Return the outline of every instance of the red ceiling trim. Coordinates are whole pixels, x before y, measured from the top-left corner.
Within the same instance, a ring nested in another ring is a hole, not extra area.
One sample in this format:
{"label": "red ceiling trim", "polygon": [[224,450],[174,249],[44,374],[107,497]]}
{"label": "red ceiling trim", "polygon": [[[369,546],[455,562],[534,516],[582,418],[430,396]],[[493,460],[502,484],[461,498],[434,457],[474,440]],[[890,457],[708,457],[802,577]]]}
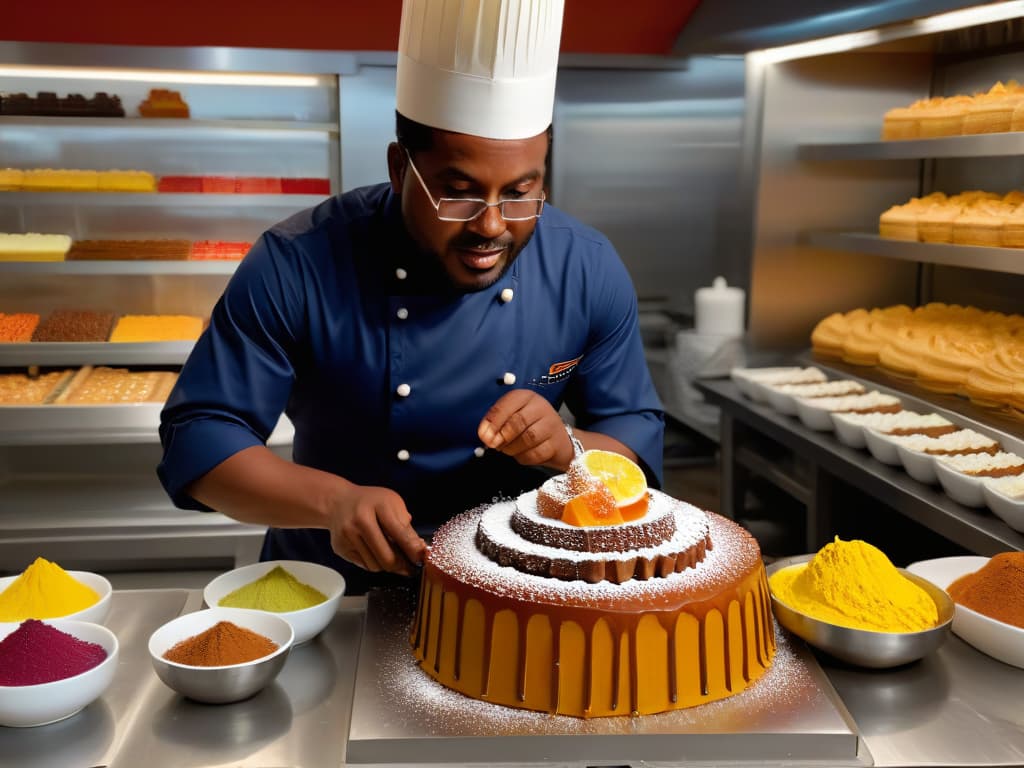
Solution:
{"label": "red ceiling trim", "polygon": [[[217,46],[348,51],[396,49],[402,0],[249,0],[245,3],[214,0],[176,0],[172,4],[114,0],[84,3],[79,0],[49,0],[45,2],[15,2],[5,9],[0,38],[7,41],[138,45],[147,46]],[[566,0],[562,48],[563,53],[668,55],[678,35],[701,0]]]}

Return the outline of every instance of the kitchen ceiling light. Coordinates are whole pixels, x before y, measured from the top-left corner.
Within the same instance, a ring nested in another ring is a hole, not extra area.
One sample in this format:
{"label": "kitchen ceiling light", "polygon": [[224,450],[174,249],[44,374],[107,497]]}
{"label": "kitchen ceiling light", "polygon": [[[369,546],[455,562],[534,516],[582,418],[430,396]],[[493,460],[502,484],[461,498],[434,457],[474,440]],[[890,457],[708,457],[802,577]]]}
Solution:
{"label": "kitchen ceiling light", "polygon": [[255,86],[314,87],[320,84],[319,78],[315,76],[255,73],[197,72],[165,70],[121,69],[93,69],[70,67],[47,67],[12,65],[0,65],[0,77],[43,78],[130,81],[139,81],[153,83],[166,83]]}

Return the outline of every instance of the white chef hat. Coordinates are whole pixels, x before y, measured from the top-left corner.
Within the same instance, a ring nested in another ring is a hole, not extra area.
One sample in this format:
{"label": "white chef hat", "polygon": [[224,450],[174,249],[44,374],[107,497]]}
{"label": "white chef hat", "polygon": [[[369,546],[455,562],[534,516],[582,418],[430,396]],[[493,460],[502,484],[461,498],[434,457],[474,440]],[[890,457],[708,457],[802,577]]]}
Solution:
{"label": "white chef hat", "polygon": [[435,128],[495,139],[529,138],[545,131],[552,118],[564,0],[404,0],[397,60],[397,111],[407,118]]}

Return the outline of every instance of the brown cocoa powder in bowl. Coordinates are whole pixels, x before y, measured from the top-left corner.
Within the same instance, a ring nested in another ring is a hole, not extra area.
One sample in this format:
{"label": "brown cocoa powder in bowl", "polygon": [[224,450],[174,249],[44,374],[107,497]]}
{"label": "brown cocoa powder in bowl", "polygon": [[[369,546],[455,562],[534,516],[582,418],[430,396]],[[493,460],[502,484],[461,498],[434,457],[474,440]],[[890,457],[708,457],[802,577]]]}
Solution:
{"label": "brown cocoa powder in bowl", "polygon": [[1008,552],[995,555],[978,571],[962,576],[949,585],[947,591],[955,602],[990,618],[1024,629],[1024,552]]}
{"label": "brown cocoa powder in bowl", "polygon": [[169,661],[190,666],[210,667],[235,665],[259,659],[276,651],[279,646],[271,640],[262,635],[227,621],[221,621],[199,634],[179,642],[164,653],[163,658]]}

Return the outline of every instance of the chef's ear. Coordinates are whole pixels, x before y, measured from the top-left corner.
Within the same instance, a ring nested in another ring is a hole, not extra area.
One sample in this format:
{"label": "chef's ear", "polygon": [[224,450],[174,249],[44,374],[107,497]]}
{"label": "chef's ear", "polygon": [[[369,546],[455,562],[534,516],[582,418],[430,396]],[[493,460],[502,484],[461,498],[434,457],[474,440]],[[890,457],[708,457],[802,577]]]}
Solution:
{"label": "chef's ear", "polygon": [[393,194],[401,194],[403,184],[406,170],[407,161],[407,157],[406,153],[399,143],[393,142],[388,145],[387,152],[387,158],[389,177]]}

